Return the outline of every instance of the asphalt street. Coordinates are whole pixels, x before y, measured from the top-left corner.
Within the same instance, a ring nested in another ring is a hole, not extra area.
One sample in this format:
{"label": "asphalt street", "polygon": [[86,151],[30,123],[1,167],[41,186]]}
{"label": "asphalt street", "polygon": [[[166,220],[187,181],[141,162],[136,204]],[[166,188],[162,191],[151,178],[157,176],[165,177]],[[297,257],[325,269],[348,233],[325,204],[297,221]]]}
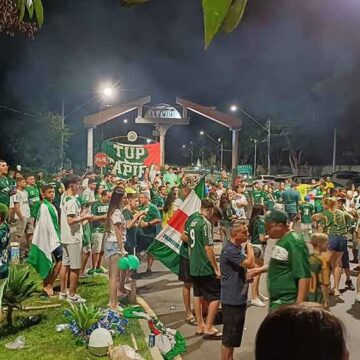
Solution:
{"label": "asphalt street", "polygon": [[[187,324],[184,319],[184,308],[182,300],[182,283],[177,280],[177,276],[169,272],[160,262],[155,262],[153,275],[144,275],[137,282],[138,290],[138,294],[145,299],[166,326],[171,328],[180,330],[187,340],[187,351],[183,358],[187,360],[207,360],[220,358],[220,341],[203,340],[202,338],[195,336],[195,328]],[[344,291],[339,298],[331,300],[331,311],[341,319],[346,328],[351,360],[360,360],[360,303],[354,303],[355,292],[348,291]],[[247,311],[245,329],[241,348],[235,351],[235,359],[248,360],[254,360],[254,345],[256,333],[259,326],[267,313],[267,308],[262,308],[249,306]],[[261,283],[261,292],[267,295],[266,284],[266,276],[263,276]],[[354,285],[356,283],[356,273],[352,272]],[[144,271],[144,265],[141,266],[140,271]],[[344,277],[342,278],[342,287],[344,287]],[[351,265],[353,269],[356,265]]]}

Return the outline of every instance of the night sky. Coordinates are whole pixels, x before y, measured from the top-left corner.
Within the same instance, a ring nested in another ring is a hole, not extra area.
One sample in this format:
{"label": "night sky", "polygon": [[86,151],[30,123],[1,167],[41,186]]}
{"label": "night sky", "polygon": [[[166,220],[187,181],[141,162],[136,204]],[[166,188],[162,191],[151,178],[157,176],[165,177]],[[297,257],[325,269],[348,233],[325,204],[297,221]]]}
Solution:
{"label": "night sky", "polygon": [[[358,135],[360,101],[360,4],[358,0],[320,0],[314,1],[262,0],[250,1],[241,25],[232,35],[219,35],[208,50],[204,50],[201,0],[152,0],[148,5],[125,8],[116,0],[43,0],[45,11],[45,23],[33,42],[19,35],[13,38],[0,34],[0,104],[27,111],[33,111],[45,105],[52,110],[60,113],[62,97],[65,99],[66,113],[93,95],[102,80],[120,81],[120,89],[131,89],[120,92],[116,102],[120,103],[151,94],[154,103],[161,102],[173,103],[178,96],[226,111],[233,102],[240,105],[264,123],[268,116],[275,122],[291,121],[309,127],[309,135],[321,138],[315,152],[319,158],[330,162],[331,130],[336,124],[340,133],[339,150],[359,152]],[[213,136],[230,136],[230,131],[192,115],[190,127],[173,127],[168,134],[167,161],[171,163],[184,161],[179,148],[190,140],[199,141],[198,131],[204,128]],[[84,163],[86,155],[86,131],[82,125],[82,118],[98,109],[100,103],[95,101],[67,119],[73,135],[66,155],[78,164]],[[129,125],[117,125],[117,132],[110,136],[123,135],[135,126],[130,116]],[[150,128],[136,127],[137,133],[147,136],[151,133]],[[10,114],[0,109],[0,121]],[[108,127],[106,132],[114,132],[115,128]],[[250,120],[243,118],[245,128]]]}

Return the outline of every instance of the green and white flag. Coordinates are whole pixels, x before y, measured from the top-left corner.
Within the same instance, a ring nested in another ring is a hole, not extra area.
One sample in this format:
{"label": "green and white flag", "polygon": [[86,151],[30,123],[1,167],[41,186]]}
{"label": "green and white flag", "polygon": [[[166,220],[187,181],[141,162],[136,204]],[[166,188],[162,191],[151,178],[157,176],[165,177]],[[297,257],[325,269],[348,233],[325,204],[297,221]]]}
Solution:
{"label": "green and white flag", "polygon": [[31,246],[29,256],[28,263],[33,266],[40,275],[42,279],[46,279],[52,270],[53,266],[52,252],[58,247],[60,246],[60,228],[58,222],[57,210],[46,198],[41,204]]}
{"label": "green and white flag", "polygon": [[185,224],[188,218],[194,213],[200,210],[201,205],[201,201],[205,196],[205,178],[203,177],[185,200],[182,206],[173,214],[168,223],[157,236],[154,242],[150,246],[147,251],[160,261],[173,272],[177,274],[179,273],[179,267],[180,247],[182,243],[181,236],[184,230]]}

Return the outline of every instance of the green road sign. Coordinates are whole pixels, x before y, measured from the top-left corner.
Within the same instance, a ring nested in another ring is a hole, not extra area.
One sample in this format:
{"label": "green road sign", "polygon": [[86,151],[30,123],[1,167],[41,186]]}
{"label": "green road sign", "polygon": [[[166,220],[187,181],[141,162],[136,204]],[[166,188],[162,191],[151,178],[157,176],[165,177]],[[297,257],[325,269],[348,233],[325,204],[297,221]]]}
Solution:
{"label": "green road sign", "polygon": [[251,165],[238,165],[237,168],[237,173],[240,175],[252,175],[253,173],[253,166]]}

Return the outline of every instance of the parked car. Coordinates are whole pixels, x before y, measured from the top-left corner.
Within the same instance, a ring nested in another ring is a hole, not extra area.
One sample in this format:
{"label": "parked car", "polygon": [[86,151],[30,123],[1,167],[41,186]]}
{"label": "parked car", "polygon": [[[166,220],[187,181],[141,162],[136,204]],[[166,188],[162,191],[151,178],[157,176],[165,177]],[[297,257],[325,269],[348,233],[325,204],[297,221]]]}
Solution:
{"label": "parked car", "polygon": [[260,175],[256,177],[255,180],[256,181],[260,183],[267,183],[274,182],[276,178],[276,176],[272,175]]}
{"label": "parked car", "polygon": [[331,178],[332,182],[340,184],[341,186],[345,186],[351,183],[353,179],[358,178],[360,177],[360,172],[354,171],[337,171],[339,172],[334,172],[331,176]]}

